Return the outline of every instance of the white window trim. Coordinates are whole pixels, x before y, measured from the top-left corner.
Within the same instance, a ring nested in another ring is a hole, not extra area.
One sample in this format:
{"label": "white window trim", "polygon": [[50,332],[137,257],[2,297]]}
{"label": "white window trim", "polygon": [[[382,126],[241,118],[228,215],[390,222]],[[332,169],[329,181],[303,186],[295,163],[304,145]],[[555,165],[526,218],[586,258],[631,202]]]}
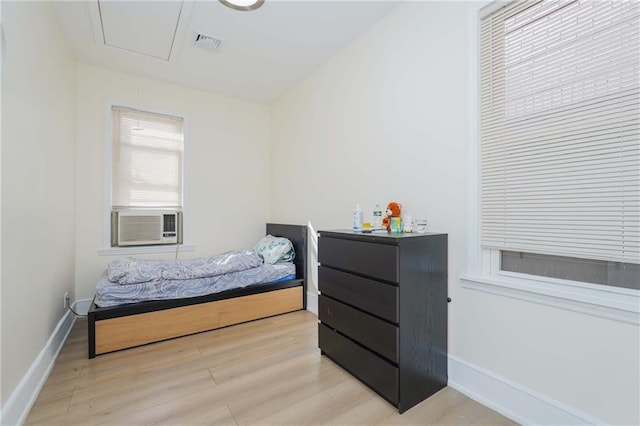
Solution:
{"label": "white window trim", "polygon": [[470,113],[468,131],[468,168],[469,172],[468,191],[469,202],[467,264],[466,272],[459,276],[462,288],[470,289],[582,313],[633,324],[640,325],[640,292],[636,290],[509,272],[500,270],[500,250],[482,249],[480,244],[481,216],[480,196],[481,186],[479,138],[480,132],[480,99],[479,95],[480,83],[480,41],[478,35],[481,18],[505,3],[505,1],[491,3],[480,10],[470,10],[468,18],[469,37],[468,44],[470,54],[475,59],[470,63],[468,78]]}
{"label": "white window trim", "polygon": [[188,197],[188,168],[184,166],[188,159],[188,128],[188,118],[186,114],[152,108],[145,106],[132,104],[128,102],[116,102],[108,99],[105,103],[104,118],[105,130],[104,159],[105,157],[104,188],[103,232],[103,247],[97,251],[99,256],[144,254],[163,253],[169,253],[176,252],[176,245],[143,246],[131,247],[111,247],[111,220],[112,198],[111,194],[112,176],[113,131],[112,120],[112,106],[124,106],[143,111],[159,114],[183,117],[183,132],[185,144],[185,149],[183,155],[183,242],[179,247],[178,253],[196,251],[196,246],[188,243],[189,234],[188,229],[189,220]]}

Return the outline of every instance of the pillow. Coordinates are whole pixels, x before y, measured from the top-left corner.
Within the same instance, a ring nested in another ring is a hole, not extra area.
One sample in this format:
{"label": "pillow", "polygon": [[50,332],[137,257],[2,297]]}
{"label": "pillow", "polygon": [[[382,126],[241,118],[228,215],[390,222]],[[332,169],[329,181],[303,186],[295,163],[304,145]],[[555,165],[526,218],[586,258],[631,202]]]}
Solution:
{"label": "pillow", "polygon": [[254,248],[254,251],[263,259],[265,263],[274,264],[281,262],[289,262],[294,260],[295,254],[291,241],[283,237],[275,237],[271,235],[267,235],[258,242]]}

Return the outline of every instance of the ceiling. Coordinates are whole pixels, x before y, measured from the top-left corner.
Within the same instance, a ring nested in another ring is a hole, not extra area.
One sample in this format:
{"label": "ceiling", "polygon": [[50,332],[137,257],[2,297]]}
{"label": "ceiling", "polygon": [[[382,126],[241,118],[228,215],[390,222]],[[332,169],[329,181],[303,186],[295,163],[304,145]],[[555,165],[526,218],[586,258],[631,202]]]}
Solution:
{"label": "ceiling", "polygon": [[[237,11],[226,7],[216,0],[196,1],[127,1],[89,0],[85,1],[56,1],[55,6],[62,27],[78,60],[106,67],[265,104],[273,102],[285,91],[301,81],[399,4],[398,0],[353,1],[267,0],[261,8],[252,12]],[[193,45],[198,33],[221,41],[221,48],[216,52]]]}

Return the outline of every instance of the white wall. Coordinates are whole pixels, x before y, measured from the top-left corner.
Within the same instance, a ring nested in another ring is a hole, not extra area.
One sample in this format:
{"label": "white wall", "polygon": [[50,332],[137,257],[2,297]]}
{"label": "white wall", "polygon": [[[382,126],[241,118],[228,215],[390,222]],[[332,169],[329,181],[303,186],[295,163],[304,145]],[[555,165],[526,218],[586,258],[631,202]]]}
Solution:
{"label": "white wall", "polygon": [[2,1],[2,13],[7,52],[2,69],[2,214],[2,385],[2,407],[45,345],[63,314],[63,295],[65,291],[74,296],[75,195],[75,63],[66,46],[51,3]]}
{"label": "white wall", "polygon": [[272,220],[304,223],[309,221],[317,228],[349,228],[352,210],[358,201],[369,218],[375,202],[399,201],[413,217],[423,216],[429,219],[429,230],[449,233],[449,294],[454,301],[449,306],[449,352],[463,361],[596,420],[608,423],[638,424],[639,330],[636,326],[461,288],[458,277],[467,269],[468,229],[473,209],[469,204],[467,157],[475,111],[471,94],[475,59],[468,17],[479,7],[478,3],[444,2],[423,2],[402,5],[274,105],[272,115]]}
{"label": "white wall", "polygon": [[[371,221],[374,205],[379,202],[384,210],[388,201],[399,201],[403,206],[403,213],[429,219],[429,231],[449,232],[449,249],[462,252],[465,238],[466,182],[466,102],[460,102],[466,95],[466,51],[448,50],[450,45],[461,45],[466,42],[465,21],[449,22],[438,37],[441,43],[432,43],[433,32],[441,25],[442,17],[424,12],[426,6],[412,5],[419,14],[414,15],[402,6],[288,94],[273,107],[272,138],[272,220],[299,223],[311,222],[316,229],[350,228],[353,210],[358,202],[363,209],[365,221]],[[462,255],[451,258],[450,270],[453,274],[460,272],[465,260]],[[443,14],[455,15],[456,6]],[[456,81],[456,85],[444,85],[441,81]]]}
{"label": "white wall", "polygon": [[[98,250],[104,248],[104,183],[106,126],[110,126],[110,122],[105,122],[105,102],[110,101],[185,116],[187,120],[185,147],[186,196],[187,244],[195,244],[198,250],[181,254],[181,258],[204,256],[218,253],[225,250],[251,248],[264,233],[264,226],[269,217],[270,146],[269,141],[270,115],[267,107],[155,80],[140,78],[138,97],[138,76],[89,65],[77,63],[77,207],[76,278],[78,299],[93,298],[97,279],[113,256],[98,256]],[[147,256],[173,258],[173,253]]]}

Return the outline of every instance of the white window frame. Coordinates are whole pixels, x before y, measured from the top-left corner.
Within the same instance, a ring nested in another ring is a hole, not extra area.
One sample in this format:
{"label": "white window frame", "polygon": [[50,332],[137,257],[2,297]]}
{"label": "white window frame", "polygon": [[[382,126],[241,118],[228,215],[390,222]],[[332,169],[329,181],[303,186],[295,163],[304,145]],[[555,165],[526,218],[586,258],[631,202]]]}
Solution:
{"label": "white window frame", "polygon": [[[109,100],[105,102],[104,121],[105,125],[104,166],[104,197],[103,220],[103,241],[102,248],[97,251],[100,256],[126,255],[161,253],[191,252],[196,250],[196,246],[188,243],[189,234],[188,229],[189,219],[188,196],[188,170],[186,166],[188,158],[188,118],[186,114],[167,111],[142,105],[137,105],[126,102],[117,102]],[[115,106],[123,106],[142,111],[164,115],[182,117],[183,121],[184,150],[183,155],[183,197],[183,223],[182,227],[183,233],[183,244],[175,245],[142,246],[128,247],[111,247],[111,224],[112,198],[112,179],[113,143],[113,113],[111,108]]]}
{"label": "white window frame", "polygon": [[481,244],[481,222],[480,123],[480,39],[479,34],[481,18],[510,2],[506,1],[495,1],[479,10],[470,10],[468,17],[468,51],[473,60],[469,64],[468,83],[468,103],[471,107],[468,119],[468,152],[467,165],[469,173],[468,189],[469,207],[467,269],[460,277],[461,287],[555,307],[637,325],[640,324],[640,292],[636,290],[505,271],[500,270],[500,249],[482,249]]}

